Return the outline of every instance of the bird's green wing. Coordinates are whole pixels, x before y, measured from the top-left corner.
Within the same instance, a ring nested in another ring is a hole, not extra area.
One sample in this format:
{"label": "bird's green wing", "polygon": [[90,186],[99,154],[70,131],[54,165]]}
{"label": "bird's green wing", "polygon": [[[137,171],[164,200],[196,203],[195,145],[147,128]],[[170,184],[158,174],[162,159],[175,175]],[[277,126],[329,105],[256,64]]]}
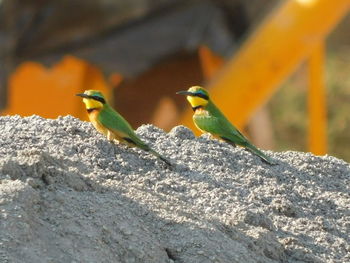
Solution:
{"label": "bird's green wing", "polygon": [[111,108],[109,107],[104,109],[103,109],[98,116],[98,120],[102,125],[122,138],[130,143],[135,144],[135,146],[139,147],[143,149],[148,150],[148,145],[143,142],[136,134],[130,124],[118,113]]}
{"label": "bird's green wing", "polygon": [[98,117],[98,121],[109,130],[116,134],[124,140],[133,145],[146,151],[151,153],[166,163],[168,166],[172,166],[171,162],[169,161],[157,152],[150,147],[140,139],[134,131],[130,124],[118,113],[108,106],[103,109],[100,113]]}
{"label": "bird's green wing", "polygon": [[246,139],[222,114],[219,110],[211,106],[207,112],[207,114],[195,114],[193,117],[195,123],[198,128],[202,130],[210,133],[221,138],[227,142],[234,145],[239,145],[245,147],[251,151],[256,154],[265,161],[270,164],[274,164],[274,161],[257,148]]}
{"label": "bird's green wing", "polygon": [[194,115],[193,119],[197,127],[202,130],[210,133],[223,139],[227,141],[231,141],[233,143],[244,146],[247,142],[247,139],[228,121],[225,117],[221,116],[217,117],[210,114],[206,115],[204,114],[202,115]]}

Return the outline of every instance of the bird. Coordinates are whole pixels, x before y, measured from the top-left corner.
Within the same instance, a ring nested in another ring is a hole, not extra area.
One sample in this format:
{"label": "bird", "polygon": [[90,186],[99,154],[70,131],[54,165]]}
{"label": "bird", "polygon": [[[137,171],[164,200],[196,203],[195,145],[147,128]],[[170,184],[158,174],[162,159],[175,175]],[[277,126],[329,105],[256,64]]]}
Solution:
{"label": "bird", "polygon": [[98,131],[106,136],[109,141],[113,141],[116,140],[131,147],[136,147],[148,152],[149,152],[164,162],[169,166],[172,164],[165,158],[140,139],[133,129],[131,125],[116,111],[108,104],[104,96],[100,91],[96,90],[87,90],[81,93],[75,95],[82,97],[89,117],[90,121],[93,125]]}
{"label": "bird", "polygon": [[176,94],[185,95],[192,108],[194,112],[193,117],[193,121],[195,125],[201,132],[205,133],[209,133],[213,136],[219,138],[235,147],[237,145],[244,147],[260,157],[261,159],[269,164],[274,164],[274,161],[266,155],[256,147],[232,124],[228,120],[210,98],[209,94],[207,90],[199,86],[192,86],[186,91],[180,91]]}

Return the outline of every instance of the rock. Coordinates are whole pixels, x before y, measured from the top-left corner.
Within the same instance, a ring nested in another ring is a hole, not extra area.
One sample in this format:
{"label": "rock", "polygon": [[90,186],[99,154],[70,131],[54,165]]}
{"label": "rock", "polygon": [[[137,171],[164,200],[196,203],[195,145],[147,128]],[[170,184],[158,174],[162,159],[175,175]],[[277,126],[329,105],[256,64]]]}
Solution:
{"label": "rock", "polygon": [[55,119],[45,119],[35,116],[24,118],[17,116],[0,117],[0,234],[0,262],[44,262],[194,262],[350,262],[349,249],[349,239],[350,167],[348,163],[330,156],[321,157],[297,152],[266,153],[278,163],[272,167],[247,151],[207,137],[195,138],[190,130],[184,127],[175,127],[169,134],[151,125],[142,126],[137,132],[145,141],[175,164],[171,171],[159,160],[147,152],[118,144],[112,144],[96,131],[91,124],[68,116]]}

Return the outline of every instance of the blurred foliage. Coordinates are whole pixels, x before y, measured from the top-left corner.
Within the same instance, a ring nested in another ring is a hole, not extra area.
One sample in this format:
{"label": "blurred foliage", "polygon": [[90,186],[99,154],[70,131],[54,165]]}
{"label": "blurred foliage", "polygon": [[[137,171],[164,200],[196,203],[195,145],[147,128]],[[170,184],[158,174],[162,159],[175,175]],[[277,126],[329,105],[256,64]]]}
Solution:
{"label": "blurred foliage", "polygon": [[350,49],[344,49],[335,53],[331,53],[328,55],[327,70],[328,102],[328,109],[329,125],[328,129],[329,143],[329,153],[345,160],[350,161],[350,83]]}
{"label": "blurred foliage", "polygon": [[[307,75],[306,66],[302,65],[293,76],[286,81],[269,102],[276,144],[276,151],[288,150],[307,151],[308,112],[307,111]],[[337,49],[337,52],[328,52],[325,71],[326,71],[326,78],[328,113],[328,154],[332,155],[350,162],[350,91],[350,48]]]}
{"label": "blurred foliage", "polygon": [[301,151],[305,151],[307,142],[306,134],[307,130],[306,105],[307,101],[306,92],[306,76],[305,71],[306,67],[303,66],[281,86],[272,98],[269,103],[275,138],[276,151],[281,151],[290,150]]}

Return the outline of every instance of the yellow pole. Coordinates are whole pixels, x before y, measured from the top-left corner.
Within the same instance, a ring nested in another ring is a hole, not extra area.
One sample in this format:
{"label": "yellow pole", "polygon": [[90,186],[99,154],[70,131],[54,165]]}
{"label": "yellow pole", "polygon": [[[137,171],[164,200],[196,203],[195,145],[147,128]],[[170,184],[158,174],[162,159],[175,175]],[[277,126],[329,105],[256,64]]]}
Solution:
{"label": "yellow pole", "polygon": [[319,42],[315,47],[310,55],[308,62],[309,86],[308,102],[309,122],[309,132],[308,137],[309,149],[312,153],[320,155],[324,155],[327,151],[327,117],[326,92],[324,82],[324,76],[325,46],[324,42]]}

